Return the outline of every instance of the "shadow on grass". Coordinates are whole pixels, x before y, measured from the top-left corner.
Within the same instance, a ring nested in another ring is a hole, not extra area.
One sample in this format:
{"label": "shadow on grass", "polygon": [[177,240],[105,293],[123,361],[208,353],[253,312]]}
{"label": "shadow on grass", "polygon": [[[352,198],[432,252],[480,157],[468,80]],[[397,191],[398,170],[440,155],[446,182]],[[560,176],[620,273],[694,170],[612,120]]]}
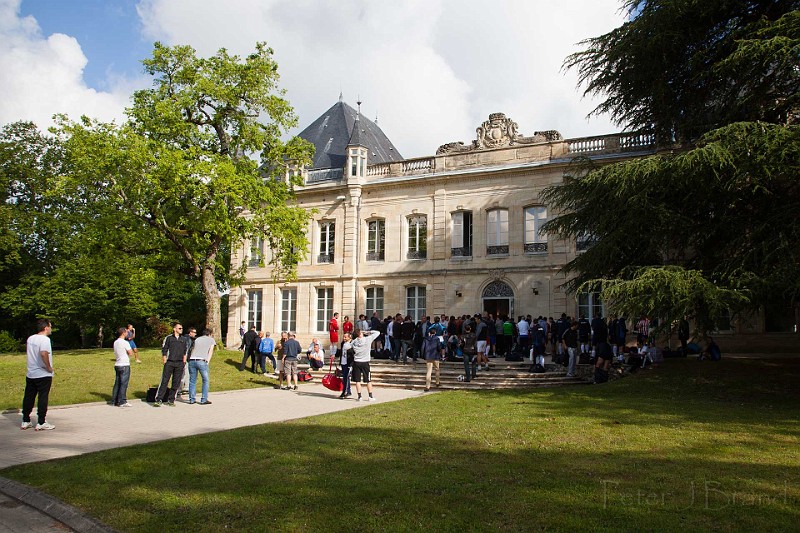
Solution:
{"label": "shadow on grass", "polygon": [[95,391],[91,391],[90,394],[107,402],[110,402],[112,397],[111,394],[107,393],[99,392]]}
{"label": "shadow on grass", "polygon": [[[796,378],[797,364],[769,368],[769,363],[756,367],[747,364],[716,367],[711,375],[705,369],[674,365],[602,386],[542,390],[442,393],[287,423],[265,425],[187,438],[122,449],[9,469],[2,474],[35,486],[85,510],[121,531],[157,531],[179,528],[206,531],[324,530],[329,531],[532,531],[790,531],[796,527],[800,502],[800,436],[796,422],[800,400],[796,391],[786,397],[782,387]],[[755,401],[739,404],[748,384],[756,390]],[[167,450],[181,450],[182,460],[165,462]]]}

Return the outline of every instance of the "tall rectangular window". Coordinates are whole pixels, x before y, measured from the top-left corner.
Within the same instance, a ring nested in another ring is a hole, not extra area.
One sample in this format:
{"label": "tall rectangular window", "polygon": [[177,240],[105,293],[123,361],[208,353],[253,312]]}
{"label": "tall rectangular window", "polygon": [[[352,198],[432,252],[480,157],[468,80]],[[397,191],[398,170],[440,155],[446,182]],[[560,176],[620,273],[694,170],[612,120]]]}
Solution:
{"label": "tall rectangular window", "polygon": [[579,252],[584,251],[590,248],[597,242],[597,238],[593,235],[585,233],[582,233],[576,237],[576,251]]}
{"label": "tall rectangular window", "polygon": [[597,313],[599,312],[601,316],[605,316],[604,306],[599,292],[583,292],[578,294],[578,316],[584,316],[590,319]]}
{"label": "tall rectangular window", "polygon": [[406,313],[411,316],[413,321],[416,322],[426,315],[426,287],[422,286],[411,286],[406,289]]}
{"label": "tall rectangular window", "polygon": [[525,253],[536,253],[547,252],[547,234],[540,234],[541,227],[547,222],[547,208],[542,206],[527,207],[524,213],[525,249]]}
{"label": "tall rectangular window", "polygon": [[385,258],[385,221],[381,219],[369,221],[368,225],[367,261],[383,261]]}
{"label": "tall rectangular window", "polygon": [[509,229],[508,218],[508,209],[494,209],[487,212],[487,255],[500,255],[509,253],[508,238]]}
{"label": "tall rectangular window", "polygon": [[408,244],[407,259],[425,259],[427,256],[427,216],[413,216],[408,219]]}
{"label": "tall rectangular window", "polygon": [[321,332],[327,331],[328,320],[333,316],[333,288],[317,288],[317,310],[316,331]]}
{"label": "tall rectangular window", "polygon": [[383,287],[368,287],[366,290],[366,316],[370,318],[375,311],[379,317],[383,317],[384,309],[384,291]]}
{"label": "tall rectangular window", "polygon": [[248,320],[247,324],[248,328],[255,326],[257,331],[262,331],[262,314],[263,294],[262,290],[247,290],[248,312]]}
{"label": "tall rectangular window", "polygon": [[472,257],[472,240],[473,236],[472,223],[472,211],[458,211],[451,214],[451,257]]}
{"label": "tall rectangular window", "polygon": [[319,223],[320,233],[320,241],[318,261],[320,263],[334,263],[335,227],[335,221],[323,221]]}
{"label": "tall rectangular window", "polygon": [[290,289],[282,289],[281,322],[281,331],[296,331],[297,298],[297,288],[292,288]]}
{"label": "tall rectangular window", "polygon": [[260,236],[251,238],[250,245],[250,251],[248,263],[248,267],[254,268],[259,267],[263,257],[264,251],[263,247],[264,245],[263,240]]}

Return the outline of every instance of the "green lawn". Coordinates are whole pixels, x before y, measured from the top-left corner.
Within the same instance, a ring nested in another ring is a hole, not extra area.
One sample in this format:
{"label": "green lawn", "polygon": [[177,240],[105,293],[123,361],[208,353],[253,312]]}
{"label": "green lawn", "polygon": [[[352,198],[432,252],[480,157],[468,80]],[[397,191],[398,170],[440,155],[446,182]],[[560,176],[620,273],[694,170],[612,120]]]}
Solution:
{"label": "green lawn", "polygon": [[[50,397],[50,405],[59,405],[110,400],[115,377],[113,351],[109,349],[56,351],[54,355],[55,376]],[[250,388],[275,384],[277,380],[248,372],[237,372],[241,359],[241,351],[215,351],[211,364],[211,384],[214,391]],[[0,410],[21,408],[25,384],[26,358],[24,354],[0,355]],[[163,367],[159,349],[140,349],[141,364],[132,363],[130,382],[128,392],[128,399],[145,398],[147,387],[159,385]]]}
{"label": "green lawn", "polygon": [[448,392],[290,422],[259,426],[12,468],[0,473],[44,490],[86,511],[120,531],[190,530],[195,531],[506,531],[791,531],[800,519],[800,358],[775,360],[724,360],[719,363],[672,359],[660,368],[603,385],[527,391]]}

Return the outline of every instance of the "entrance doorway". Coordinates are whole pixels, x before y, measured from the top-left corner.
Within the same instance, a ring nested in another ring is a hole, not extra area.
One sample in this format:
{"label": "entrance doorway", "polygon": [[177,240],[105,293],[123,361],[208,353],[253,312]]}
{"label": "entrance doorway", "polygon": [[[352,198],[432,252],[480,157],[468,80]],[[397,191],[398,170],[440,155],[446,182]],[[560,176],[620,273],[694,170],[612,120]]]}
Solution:
{"label": "entrance doorway", "polygon": [[482,296],[483,310],[494,315],[496,317],[506,315],[513,316],[514,308],[514,295],[513,291],[509,285],[499,280],[491,282],[484,290]]}
{"label": "entrance doorway", "polygon": [[501,317],[506,315],[511,316],[512,308],[512,299],[508,298],[484,298],[483,303],[483,310],[491,314],[496,317]]}

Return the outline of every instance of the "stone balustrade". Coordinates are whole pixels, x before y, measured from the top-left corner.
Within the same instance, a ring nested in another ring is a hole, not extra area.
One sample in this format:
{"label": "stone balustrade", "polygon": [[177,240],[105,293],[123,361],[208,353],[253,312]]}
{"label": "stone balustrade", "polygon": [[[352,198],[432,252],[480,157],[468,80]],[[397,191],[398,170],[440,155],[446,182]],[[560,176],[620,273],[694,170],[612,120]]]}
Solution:
{"label": "stone balustrade", "polygon": [[[560,152],[568,157],[581,156],[593,157],[609,154],[617,154],[634,153],[646,151],[654,151],[656,147],[655,134],[633,132],[631,133],[620,133],[555,141],[550,144],[559,144],[566,147]],[[449,168],[449,164],[445,165],[444,161],[449,155],[442,156],[414,158],[393,162],[368,165],[366,171],[366,178],[399,177],[417,174],[434,173],[445,168]],[[308,170],[305,182],[307,186],[323,182],[339,181],[344,178],[343,169]],[[515,149],[515,145],[506,149]]]}

